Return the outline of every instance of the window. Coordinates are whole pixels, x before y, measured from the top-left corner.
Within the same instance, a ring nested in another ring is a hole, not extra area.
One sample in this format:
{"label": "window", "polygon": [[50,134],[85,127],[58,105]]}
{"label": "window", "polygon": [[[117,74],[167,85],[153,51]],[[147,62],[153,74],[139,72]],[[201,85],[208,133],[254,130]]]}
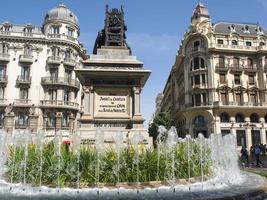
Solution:
{"label": "window", "polygon": [[4,54],[8,54],[9,49],[9,45],[6,43],[1,43],[0,46],[0,53]]}
{"label": "window", "polygon": [[203,58],[198,57],[194,58],[191,62],[191,70],[197,70],[201,68],[203,68],[201,69],[205,68],[205,62]]}
{"label": "window", "polygon": [[28,27],[29,28],[25,28],[24,31],[26,33],[27,33],[31,34],[32,32],[32,28]]}
{"label": "window", "polygon": [[70,118],[68,114],[67,113],[63,113],[62,120],[62,127],[68,127],[69,126]]}
{"label": "window", "polygon": [[59,26],[52,26],[52,34],[60,34],[60,30]]}
{"label": "window", "polygon": [[254,105],[257,104],[257,98],[256,93],[250,93],[250,102],[254,104]]}
{"label": "window", "polygon": [[71,37],[73,37],[74,33],[74,30],[70,28],[68,28],[67,31],[67,35]]}
{"label": "window", "polygon": [[202,95],[203,103],[202,101],[203,105],[205,105],[207,104],[206,96],[206,93],[203,93]]}
{"label": "window", "polygon": [[202,80],[202,84],[205,84],[206,83],[206,79],[205,76],[206,78],[205,74],[201,74],[202,78],[201,76]]}
{"label": "window", "polygon": [[28,88],[20,88],[20,94],[19,92],[20,98],[21,99],[27,100],[28,98]]}
{"label": "window", "polygon": [[64,97],[64,102],[69,102],[70,100],[70,91],[64,90],[64,95],[63,99]]}
{"label": "window", "polygon": [[195,118],[193,122],[194,126],[201,127],[202,126],[206,126],[208,122],[208,121],[204,116],[200,115],[196,117]]}
{"label": "window", "polygon": [[51,80],[56,82],[58,77],[58,69],[56,68],[50,68],[49,73],[50,71]]}
{"label": "window", "polygon": [[197,106],[201,106],[201,94],[195,94],[195,105]]}
{"label": "window", "polygon": [[255,113],[253,113],[252,115],[251,113],[250,120],[252,123],[259,123],[259,118],[257,114]]}
{"label": "window", "polygon": [[255,76],[253,75],[248,75],[249,81],[249,85],[254,85],[255,83]]}
{"label": "window", "polygon": [[4,97],[4,92],[5,88],[4,87],[0,87],[0,99],[2,99],[3,101]]}
{"label": "window", "polygon": [[264,117],[265,123],[267,123],[267,113]]}
{"label": "window", "polygon": [[49,100],[54,101],[58,100],[57,99],[57,90],[50,90],[48,91],[49,99]]}
{"label": "window", "polygon": [[219,44],[223,44],[223,40],[222,39],[218,39],[217,42]]}
{"label": "window", "polygon": [[236,97],[236,101],[238,105],[242,105],[243,100],[242,102],[242,97],[241,93],[236,93],[235,95]]}
{"label": "window", "polygon": [[219,67],[224,67],[225,64],[225,60],[223,56],[220,56],[219,59]]}
{"label": "window", "polygon": [[32,48],[29,46],[25,46],[24,49],[24,54],[27,55],[32,55]]}
{"label": "window", "polygon": [[241,113],[237,113],[235,117],[236,123],[244,123],[245,122],[244,119],[244,115]]}
{"label": "window", "polygon": [[253,68],[253,60],[250,58],[247,59],[247,64],[248,68]]}
{"label": "window", "polygon": [[198,51],[200,46],[200,41],[195,41],[193,45],[193,51]]}
{"label": "window", "polygon": [[6,65],[4,65],[0,64],[0,79],[3,79],[5,77],[6,73]]}
{"label": "window", "polygon": [[223,123],[228,122],[231,120],[229,120],[229,116],[228,113],[222,113],[220,116],[221,122],[225,122]]}
{"label": "window", "polygon": [[246,147],[246,137],[245,130],[236,130],[237,145],[238,146],[242,146]]}
{"label": "window", "polygon": [[266,44],[264,42],[260,42],[259,44],[260,46],[264,46]]}
{"label": "window", "polygon": [[235,68],[239,68],[239,58],[235,57],[233,59],[233,67]]}
{"label": "window", "polygon": [[16,117],[16,124],[19,125],[23,125],[23,126],[27,125],[28,119],[28,115],[24,112],[18,112],[17,116]]}
{"label": "window", "polygon": [[194,78],[195,83],[194,81],[195,85],[200,85],[200,75],[195,75]]}
{"label": "window", "polygon": [[223,105],[227,105],[228,104],[228,100],[227,93],[226,92],[222,92],[221,95],[221,100],[223,104]]}
{"label": "window", "polygon": [[21,79],[22,81],[26,81],[29,80],[30,74],[30,67],[28,66],[21,66]]}
{"label": "window", "polygon": [[46,123],[47,127],[55,127],[56,125],[56,114],[53,112],[51,112],[47,114],[47,125]]}
{"label": "window", "polygon": [[241,83],[240,76],[240,74],[234,74],[234,83],[238,85]]}
{"label": "window", "polygon": [[52,56],[57,57],[61,56],[60,55],[60,49],[57,47],[52,47],[51,51],[52,49]]}
{"label": "window", "polygon": [[250,41],[246,41],[246,46],[252,46],[252,43]]}
{"label": "window", "polygon": [[225,84],[226,82],[226,75],[224,74],[219,74],[220,82],[221,84]]}
{"label": "window", "polygon": [[231,43],[233,45],[238,45],[238,44],[237,40],[232,40]]}
{"label": "window", "polygon": [[225,130],[221,130],[222,137],[223,136],[225,136],[231,133],[229,129],[223,129]]}
{"label": "window", "polygon": [[72,71],[73,70],[65,69],[65,78],[67,82],[70,82],[72,77]]}

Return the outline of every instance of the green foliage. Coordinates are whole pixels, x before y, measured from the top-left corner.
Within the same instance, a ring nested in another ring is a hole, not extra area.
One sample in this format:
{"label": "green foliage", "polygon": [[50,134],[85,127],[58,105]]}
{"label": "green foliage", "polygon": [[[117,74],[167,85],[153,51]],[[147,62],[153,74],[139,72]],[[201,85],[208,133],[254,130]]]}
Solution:
{"label": "green foliage", "polygon": [[[10,180],[13,171],[13,182],[23,182],[25,162],[25,155],[27,155],[26,174],[26,183],[36,186],[39,185],[40,177],[42,181],[42,185],[47,185],[53,187],[57,187],[58,181],[58,175],[60,175],[60,186],[76,186],[77,178],[79,174],[81,186],[98,184],[98,173],[99,175],[99,183],[107,183],[116,184],[119,177],[119,182],[136,182],[139,178],[139,182],[158,181],[164,181],[181,178],[188,178],[190,171],[190,177],[201,176],[201,172],[208,174],[210,170],[211,161],[210,156],[210,150],[203,147],[192,141],[188,143],[178,143],[174,149],[168,149],[164,146],[154,149],[145,149],[140,147],[138,153],[134,150],[132,146],[122,149],[119,155],[114,149],[110,149],[98,154],[94,148],[90,148],[82,147],[78,161],[78,156],[72,151],[64,145],[61,146],[61,156],[56,155],[53,142],[45,145],[42,151],[34,145],[30,145],[25,153],[25,147],[17,147],[16,150],[11,147],[7,165],[8,169],[7,176]],[[188,144],[190,145],[190,151],[188,155]],[[42,162],[42,168],[40,167]]]}
{"label": "green foliage", "polygon": [[162,113],[164,112],[160,113],[153,119],[153,123],[150,125],[148,130],[149,134],[153,139],[154,142],[156,140],[159,133],[158,132],[158,127],[161,125],[165,127],[165,128],[169,130],[173,125],[174,127],[174,120],[172,118],[170,113]]}

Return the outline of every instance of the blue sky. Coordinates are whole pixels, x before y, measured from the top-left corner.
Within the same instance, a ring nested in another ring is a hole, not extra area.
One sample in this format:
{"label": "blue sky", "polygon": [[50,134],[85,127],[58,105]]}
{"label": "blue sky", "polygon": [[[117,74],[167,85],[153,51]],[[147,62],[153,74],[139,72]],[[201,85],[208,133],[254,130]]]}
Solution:
{"label": "blue sky", "polygon": [[[112,7],[119,7],[123,3],[125,12],[125,19],[128,27],[127,36],[127,40],[132,49],[133,53],[140,60],[144,62],[144,67],[153,71],[142,93],[142,112],[147,123],[155,109],[155,98],[158,92],[162,91],[171,68],[174,62],[176,53],[184,33],[187,29],[190,23],[190,17],[197,2],[197,0],[121,0],[22,0],[2,0],[1,7],[0,22],[9,21],[14,24],[20,24],[31,23],[37,26],[41,26],[46,12],[60,3],[66,4],[77,16],[80,22],[81,34],[80,38],[90,54],[92,51],[97,32],[103,28],[104,22],[105,5],[108,4]],[[262,27],[267,28],[267,0],[205,0],[201,1],[208,7],[212,22],[224,21],[239,22],[250,22],[254,23],[259,22]]]}

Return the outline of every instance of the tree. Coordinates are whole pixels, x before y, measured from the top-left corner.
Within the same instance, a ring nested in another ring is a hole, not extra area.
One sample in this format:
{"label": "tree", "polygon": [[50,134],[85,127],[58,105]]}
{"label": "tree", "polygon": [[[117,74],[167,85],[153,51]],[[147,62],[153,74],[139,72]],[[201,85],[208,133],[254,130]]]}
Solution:
{"label": "tree", "polygon": [[161,125],[165,127],[166,129],[170,129],[171,127],[175,125],[170,113],[162,112],[161,112],[154,118],[152,124],[150,124],[148,131],[149,131],[149,135],[153,138],[153,142],[155,145],[155,142],[159,133],[158,131],[158,127]]}

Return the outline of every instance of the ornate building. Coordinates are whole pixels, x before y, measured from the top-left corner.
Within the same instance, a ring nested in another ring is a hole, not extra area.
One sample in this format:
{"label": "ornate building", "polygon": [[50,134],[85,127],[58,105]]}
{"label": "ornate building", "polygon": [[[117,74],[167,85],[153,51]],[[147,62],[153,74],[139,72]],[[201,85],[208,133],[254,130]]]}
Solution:
{"label": "ornate building", "polygon": [[45,16],[42,27],[37,27],[31,24],[17,25],[7,22],[0,24],[0,123],[1,127],[10,132],[15,129],[24,129],[28,128],[35,133],[38,129],[53,130],[60,129],[70,131],[74,129],[77,125],[77,118],[79,117],[81,93],[80,90],[80,83],[77,79],[74,70],[81,67],[81,60],[86,59],[86,52],[79,40],[80,31],[78,19],[75,14],[68,9],[65,5],[61,5],[49,11]]}
{"label": "ornate building", "polygon": [[191,18],[191,24],[188,31],[185,34],[178,52],[163,93],[164,97],[161,104],[161,111],[166,111],[171,112],[176,122],[178,129],[179,135],[189,134],[195,137],[201,132],[207,137],[212,133],[220,133],[225,134],[232,133],[237,136],[237,146],[245,145],[249,147],[254,144],[259,143],[266,144],[267,128],[267,86],[266,82],[267,76],[267,31],[258,24],[223,22],[212,24],[207,8],[202,3],[198,3]]}

